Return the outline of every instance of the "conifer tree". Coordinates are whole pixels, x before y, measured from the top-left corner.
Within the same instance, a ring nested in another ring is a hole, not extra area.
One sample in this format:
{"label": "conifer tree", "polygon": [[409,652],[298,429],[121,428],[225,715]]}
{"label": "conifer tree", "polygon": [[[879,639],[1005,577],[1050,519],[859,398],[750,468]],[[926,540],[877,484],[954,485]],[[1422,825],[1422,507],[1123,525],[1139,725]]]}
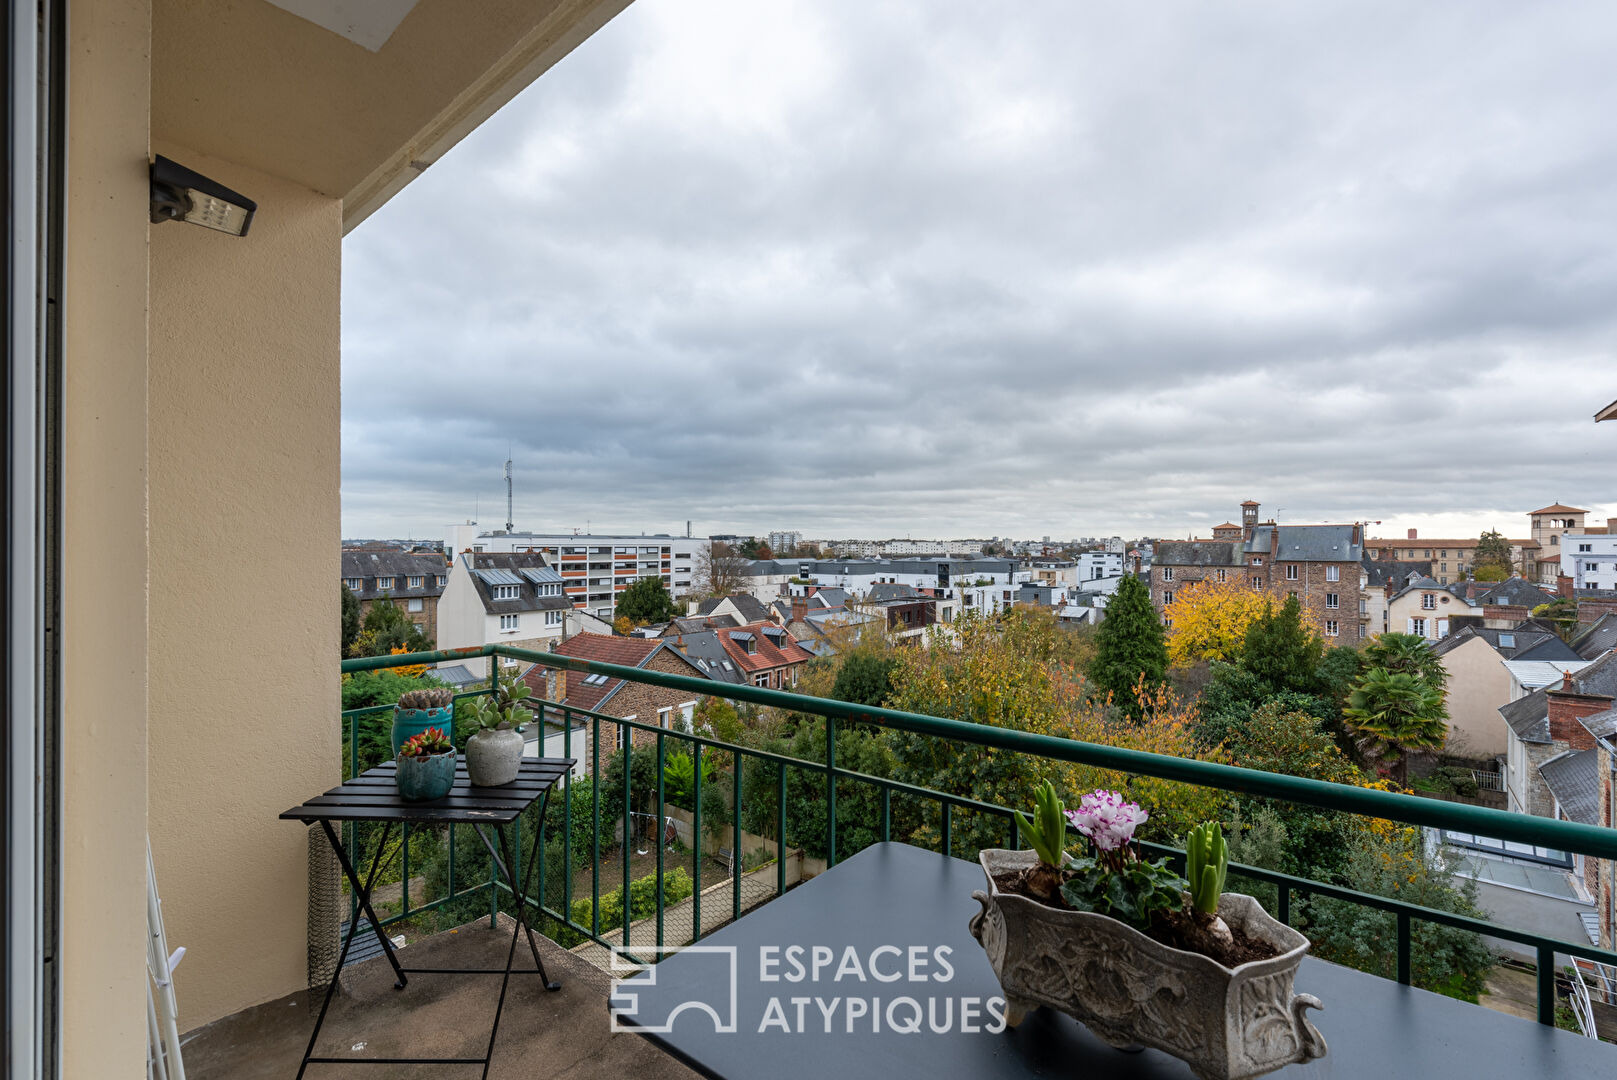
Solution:
{"label": "conifer tree", "polygon": [[1097,651],[1089,670],[1090,679],[1100,690],[1112,692],[1113,700],[1132,718],[1141,713],[1136,690],[1143,678],[1147,691],[1162,685],[1168,662],[1164,630],[1152,604],[1147,586],[1135,575],[1124,575],[1108,605],[1096,634]]}

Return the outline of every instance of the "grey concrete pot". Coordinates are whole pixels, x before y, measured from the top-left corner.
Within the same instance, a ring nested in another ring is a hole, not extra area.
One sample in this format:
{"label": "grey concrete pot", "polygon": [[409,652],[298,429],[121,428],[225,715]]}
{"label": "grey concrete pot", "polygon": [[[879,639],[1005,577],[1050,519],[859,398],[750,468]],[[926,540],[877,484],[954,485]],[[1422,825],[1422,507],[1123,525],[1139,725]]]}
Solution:
{"label": "grey concrete pot", "polygon": [[519,731],[509,728],[479,731],[467,740],[465,755],[469,783],[476,787],[492,787],[506,785],[517,778],[525,746],[525,740]]}
{"label": "grey concrete pot", "polygon": [[1218,911],[1226,923],[1281,950],[1277,956],[1228,968],[1201,954],[1168,947],[1115,919],[1093,913],[1055,909],[1026,897],[998,892],[993,876],[1028,868],[1038,861],[1034,852],[991,849],[979,853],[989,888],[973,893],[983,910],[971,920],[970,930],[983,946],[1007,999],[1007,1024],[1016,1025],[1031,1009],[1044,1005],[1072,1015],[1112,1047],[1153,1047],[1185,1061],[1201,1080],[1239,1080],[1324,1056],[1327,1045],[1304,1013],[1322,1005],[1313,995],[1292,994],[1294,975],[1310,943],[1302,934],[1268,916],[1251,896],[1226,893]]}

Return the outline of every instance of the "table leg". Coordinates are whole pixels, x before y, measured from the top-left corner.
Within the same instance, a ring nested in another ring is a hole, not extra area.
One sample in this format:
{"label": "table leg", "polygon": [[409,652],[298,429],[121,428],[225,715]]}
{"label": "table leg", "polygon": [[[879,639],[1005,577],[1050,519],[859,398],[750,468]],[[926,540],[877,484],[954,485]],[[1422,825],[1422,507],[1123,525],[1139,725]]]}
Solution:
{"label": "table leg", "polygon": [[[320,823],[333,846],[353,888],[361,899],[361,904],[379,934],[381,930],[370,909],[369,894],[381,866],[381,857],[391,830],[391,823],[385,827],[382,839],[378,846],[365,882],[361,884],[341,845],[340,840],[327,820],[322,819]],[[357,918],[351,920],[340,951],[335,971],[329,984],[297,1074],[297,1080],[302,1080],[313,1053],[322,1026],[341,976],[342,970],[359,925]],[[394,966],[401,980],[405,977],[394,959]],[[391,942],[386,942],[384,934],[384,942],[388,947],[391,960]]]}
{"label": "table leg", "polygon": [[[370,891],[377,869],[374,863],[370,876],[372,880],[362,887],[355,870],[348,858],[339,837],[329,821],[322,819],[321,824],[331,844],[357,898],[360,909],[370,921],[373,929],[396,976],[395,989],[403,989],[408,980],[398,960],[391,941],[381,927],[380,921],[371,906]],[[392,821],[384,825],[384,831],[377,849],[377,859],[384,850],[393,826]]]}
{"label": "table leg", "polygon": [[549,979],[542,961],[528,916],[526,900],[543,835],[544,814],[549,793],[540,799],[539,824],[530,847],[528,863],[520,883],[516,877],[510,844],[503,825],[495,829],[499,842],[498,850],[480,825],[473,828],[489,852],[499,873],[504,877],[512,892],[515,902],[517,924],[513,933],[512,953],[518,936],[525,933],[539,974],[547,990],[556,991],[560,989],[560,984]]}

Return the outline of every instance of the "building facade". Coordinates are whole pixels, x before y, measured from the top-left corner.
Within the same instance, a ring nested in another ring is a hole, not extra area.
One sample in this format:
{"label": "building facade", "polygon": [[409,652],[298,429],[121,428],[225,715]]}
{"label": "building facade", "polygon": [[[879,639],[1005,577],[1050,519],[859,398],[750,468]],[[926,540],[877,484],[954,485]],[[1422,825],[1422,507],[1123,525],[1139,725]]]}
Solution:
{"label": "building facade", "polygon": [[434,641],[438,641],[437,618],[438,604],[447,583],[449,569],[441,555],[343,550],[341,562],[342,584],[360,600],[362,619],[379,599],[388,598]]}
{"label": "building facade", "polygon": [[569,615],[579,614],[564,592],[564,580],[540,554],[473,552],[460,554],[451,569],[439,606],[440,650],[499,644],[531,649],[546,649],[555,641],[569,635]]}

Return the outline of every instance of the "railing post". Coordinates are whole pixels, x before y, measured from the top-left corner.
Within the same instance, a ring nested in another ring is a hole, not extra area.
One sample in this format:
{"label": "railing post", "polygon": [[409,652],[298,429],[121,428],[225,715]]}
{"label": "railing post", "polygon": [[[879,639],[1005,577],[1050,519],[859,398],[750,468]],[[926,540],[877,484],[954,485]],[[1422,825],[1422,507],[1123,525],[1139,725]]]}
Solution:
{"label": "railing post", "polygon": [[402,851],[401,856],[402,866],[401,889],[401,916],[408,916],[411,910],[409,895],[410,869],[410,845],[411,831],[409,822],[404,822],[402,829]]}
{"label": "railing post", "polygon": [[940,809],[942,817],[942,853],[946,856],[952,855],[952,804],[940,799]]}
{"label": "railing post", "polygon": [[702,833],[701,799],[702,791],[702,743],[696,742],[692,744],[693,772],[693,875],[695,879],[693,895],[693,918],[692,943],[701,939],[701,907],[702,885],[701,851]]}
{"label": "railing post", "polygon": [[[571,787],[572,771],[570,767],[563,780],[564,830],[564,875],[562,915],[564,920],[571,920],[571,910],[573,875],[573,864],[571,818]],[[571,715],[570,710],[563,709],[563,726],[564,758],[572,758],[571,735]],[[541,726],[542,739],[544,729]]]}
{"label": "railing post", "polygon": [[659,729],[656,739],[657,796],[656,839],[656,942],[659,952],[664,944],[664,841],[663,830],[666,813],[665,788],[665,768],[666,760],[665,737],[663,731]]}
{"label": "railing post", "polygon": [[1537,1020],[1541,1025],[1555,1026],[1555,990],[1554,973],[1555,959],[1553,947],[1540,945],[1537,950]]}
{"label": "railing post", "polygon": [[891,789],[883,786],[882,793],[882,811],[881,830],[882,839],[885,843],[891,840]]}
{"label": "railing post", "polygon": [[742,795],[742,761],[739,751],[732,751],[733,770],[732,843],[733,919],[739,920],[741,913],[742,828],[741,819]]}
{"label": "railing post", "polygon": [[827,821],[826,831],[827,845],[827,867],[834,866],[837,860],[836,843],[837,839],[835,742],[836,720],[828,715],[825,720],[827,775],[826,780],[827,788],[826,799]]}
{"label": "railing post", "polygon": [[787,779],[785,762],[779,762],[777,766],[777,895],[782,895],[785,890],[786,825]]}
{"label": "railing post", "polygon": [[623,791],[622,880],[621,890],[623,915],[623,943],[626,948],[630,946],[631,902],[632,801],[631,766],[632,729],[625,725],[618,725],[623,738],[622,761],[624,772]]}
{"label": "railing post", "polygon": [[599,915],[600,903],[600,883],[599,879],[600,859],[600,774],[601,770],[600,753],[600,718],[591,715],[592,741],[591,768],[592,788],[592,891],[591,934],[598,939],[600,935]]}
{"label": "railing post", "polygon": [[1411,975],[1411,920],[1407,911],[1399,911],[1397,915],[1397,981],[1402,985],[1410,985],[1412,980]]}

